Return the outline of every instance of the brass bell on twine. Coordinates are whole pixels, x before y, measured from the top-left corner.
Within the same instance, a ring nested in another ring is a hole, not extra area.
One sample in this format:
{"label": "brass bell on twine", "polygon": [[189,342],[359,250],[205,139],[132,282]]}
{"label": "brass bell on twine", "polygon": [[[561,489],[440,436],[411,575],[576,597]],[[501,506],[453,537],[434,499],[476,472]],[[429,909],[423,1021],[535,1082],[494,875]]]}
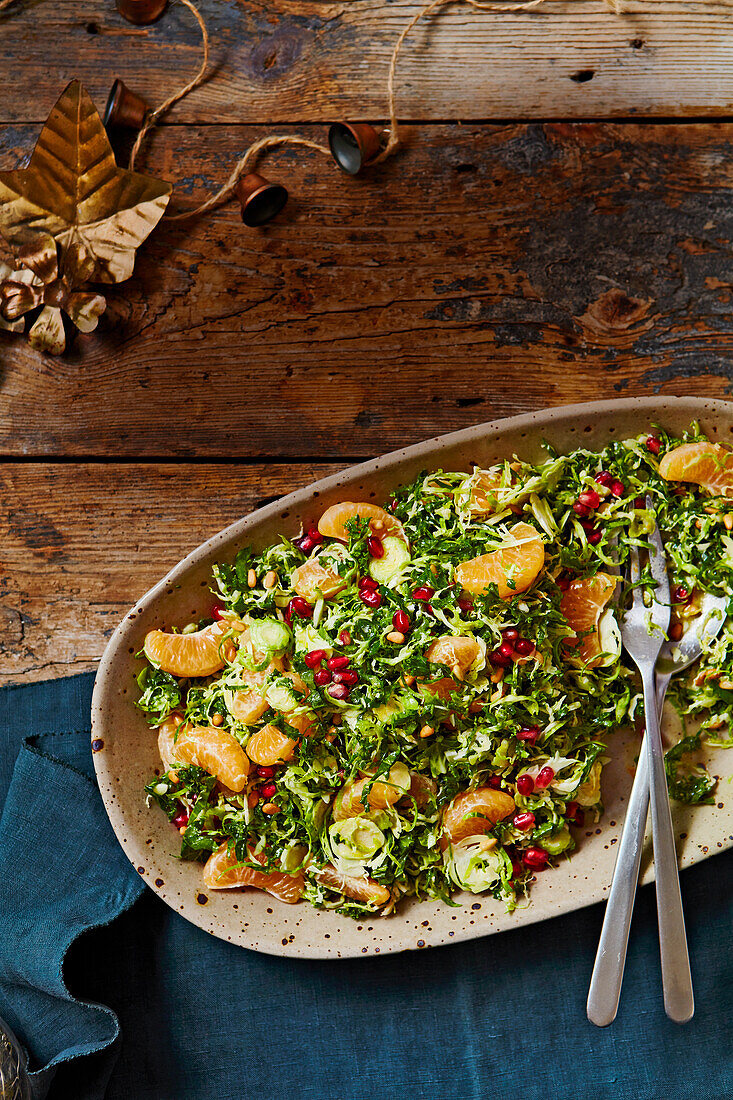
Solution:
{"label": "brass bell on twine", "polygon": [[272,182],[257,173],[249,173],[241,178],[236,185],[235,193],[241,205],[241,215],[243,223],[249,227],[258,227],[270,221],[283,209],[288,199],[288,192],[284,186]]}
{"label": "brass bell on twine", "polygon": [[152,23],[161,16],[167,5],[167,0],[116,0],[117,9],[122,16],[130,22],[137,25],[144,25]]}
{"label": "brass bell on twine", "polygon": [[127,87],[118,77],[113,84],[107,102],[103,118],[103,125],[108,132],[112,129],[119,127],[140,130],[150,109],[147,101]]}
{"label": "brass bell on twine", "polygon": [[330,126],[328,137],[331,153],[338,166],[349,175],[357,175],[374,160],[382,148],[384,135],[380,135],[374,127],[367,123],[351,123],[337,122]]}

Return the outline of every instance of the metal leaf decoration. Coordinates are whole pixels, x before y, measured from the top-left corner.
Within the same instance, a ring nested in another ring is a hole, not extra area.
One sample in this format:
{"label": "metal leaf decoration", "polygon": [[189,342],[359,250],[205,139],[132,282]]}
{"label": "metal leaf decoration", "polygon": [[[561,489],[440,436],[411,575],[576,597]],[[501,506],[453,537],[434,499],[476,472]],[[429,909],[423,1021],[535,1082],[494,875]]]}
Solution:
{"label": "metal leaf decoration", "polygon": [[0,173],[0,232],[17,252],[40,234],[49,234],[57,243],[61,260],[67,268],[70,261],[92,281],[114,283],[123,281],[132,275],[136,250],[160,220],[171,195],[171,184],[117,167],[102,121],[90,97],[78,80],[69,84],[48,116],[27,168]]}

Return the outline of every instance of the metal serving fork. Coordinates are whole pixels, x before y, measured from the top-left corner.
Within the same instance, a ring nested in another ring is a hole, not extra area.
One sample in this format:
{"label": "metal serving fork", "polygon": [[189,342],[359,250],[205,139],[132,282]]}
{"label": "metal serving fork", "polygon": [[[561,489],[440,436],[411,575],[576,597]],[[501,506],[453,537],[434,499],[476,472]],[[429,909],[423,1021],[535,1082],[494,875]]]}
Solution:
{"label": "metal serving fork", "polygon": [[[644,762],[649,774],[658,916],[665,1010],[676,1023],[688,1021],[695,1012],[676,855],[667,787],[655,672],[655,666],[664,642],[670,616],[670,595],[665,556],[659,531],[656,524],[650,539],[649,565],[656,587],[650,608],[645,607],[639,582],[641,574],[638,548],[632,547],[630,553],[630,579],[633,586],[633,606],[622,618],[621,633],[624,646],[637,665],[642,679],[646,720],[645,751],[640,759],[640,773]],[[610,1024],[615,1017],[632,906],[623,899],[633,898],[637,886],[646,811],[646,776],[637,774],[627,813],[627,821],[635,818],[637,825],[619,851],[607,912],[621,910],[621,927],[605,922],[590,988],[587,1009],[589,1019],[601,1027]]]}
{"label": "metal serving fork", "polygon": [[[649,773],[646,742],[644,737],[626,813],[589,991],[588,1014],[590,1020],[600,1026],[606,1026],[615,1020],[619,1001],[649,806]],[[705,644],[709,644],[720,632],[726,617],[728,599],[707,594],[703,598],[700,617],[695,626],[690,626],[679,642],[666,641],[663,645],[657,662],[656,679],[657,711],[661,718],[663,704],[671,677],[690,667],[702,655]]]}

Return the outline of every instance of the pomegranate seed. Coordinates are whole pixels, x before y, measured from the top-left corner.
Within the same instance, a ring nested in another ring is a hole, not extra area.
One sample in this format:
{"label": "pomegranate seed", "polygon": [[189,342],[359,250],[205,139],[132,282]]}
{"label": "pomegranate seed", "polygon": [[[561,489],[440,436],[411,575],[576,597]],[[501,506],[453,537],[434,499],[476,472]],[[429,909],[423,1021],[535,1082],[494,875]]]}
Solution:
{"label": "pomegranate seed", "polygon": [[522,656],[528,656],[534,653],[535,649],[534,643],[528,639],[520,637],[516,642],[514,646],[515,652]]}
{"label": "pomegranate seed", "polygon": [[506,658],[499,649],[496,649],[489,654],[489,660],[492,665],[503,668],[509,667],[512,663],[512,657]]}
{"label": "pomegranate seed", "polygon": [[332,673],[326,669],[319,669],[314,675],[314,682],[320,687],[331,683],[332,679]]}
{"label": "pomegranate seed", "polygon": [[590,513],[590,509],[584,504],[580,500],[576,500],[572,506],[573,511],[580,517],[587,517]]}
{"label": "pomegranate seed", "polygon": [[321,664],[326,656],[326,652],[323,650],[317,650],[307,653],[304,657],[304,661],[307,667],[312,669]]}
{"label": "pomegranate seed", "polygon": [[614,480],[613,475],[606,471],[602,470],[595,476],[595,481],[605,487],[610,487]]}
{"label": "pomegranate seed", "polygon": [[502,631],[502,637],[503,641],[513,645],[521,637],[517,628],[507,628]]}
{"label": "pomegranate seed", "polygon": [[333,672],[333,682],[346,684],[352,686],[358,682],[359,678],[358,673],[353,670],[342,670]]}
{"label": "pomegranate seed", "polygon": [[567,591],[571,583],[570,579],[567,577],[558,577],[556,582],[561,591]]}
{"label": "pomegranate seed", "polygon": [[659,455],[662,446],[661,441],[658,437],[651,435],[646,438],[645,444],[648,450],[655,455]]}
{"label": "pomegranate seed", "polygon": [[343,683],[338,683],[330,686],[327,690],[327,694],[334,698],[334,699],[343,700],[347,698],[350,692],[349,687]]}
{"label": "pomegranate seed", "polygon": [[276,768],[273,766],[258,766],[257,773],[260,778],[268,779],[273,777],[276,773]]}
{"label": "pomegranate seed", "polygon": [[536,782],[536,787],[539,789],[543,789],[549,786],[555,776],[554,770],[548,766],[544,766],[537,775]]}
{"label": "pomegranate seed", "polygon": [[544,849],[532,847],[526,850],[523,857],[525,865],[533,869],[538,870],[544,868],[548,860],[548,854]]}
{"label": "pomegranate seed", "polygon": [[179,829],[187,826],[189,819],[189,815],[185,808],[181,807],[172,820],[172,824]]}
{"label": "pomegranate seed", "polygon": [[366,605],[372,608],[379,608],[382,602],[382,596],[378,591],[364,588],[359,593],[361,601]]}
{"label": "pomegranate seed", "polygon": [[370,536],[367,541],[367,548],[371,557],[378,559],[384,558],[384,547],[381,539],[375,536]]}
{"label": "pomegranate seed", "polygon": [[302,618],[310,618],[313,613],[313,607],[303,597],[295,596],[291,600],[288,606],[291,616],[294,614]]}
{"label": "pomegranate seed", "polygon": [[352,640],[350,632],[347,630],[342,630],[339,636],[339,641],[342,646],[348,646],[351,644]]}
{"label": "pomegranate seed", "polygon": [[511,662],[514,652],[514,648],[509,642],[503,642],[498,649],[499,654],[507,661]]}
{"label": "pomegranate seed", "polygon": [[394,613],[392,621],[395,630],[405,634],[409,631],[411,623],[410,624],[410,619],[406,612],[402,610],[399,610]]}
{"label": "pomegranate seed", "polygon": [[359,589],[365,589],[374,591],[378,589],[378,583],[372,578],[368,576],[365,576],[359,579],[358,585]]}
{"label": "pomegranate seed", "polygon": [[624,484],[619,480],[614,480],[610,486],[611,492],[614,496],[618,498],[623,497],[626,490]]}
{"label": "pomegranate seed", "polygon": [[580,493],[578,497],[578,501],[594,511],[601,503],[601,499],[598,493],[592,489],[587,489]]}
{"label": "pomegranate seed", "polygon": [[224,616],[226,609],[224,606],[216,604],[212,608],[211,614],[213,619],[217,621],[221,621]]}
{"label": "pomegranate seed", "polygon": [[518,777],[516,784],[518,792],[524,796],[531,794],[533,792],[535,784],[533,778],[527,774],[523,774]]}
{"label": "pomegranate seed", "polygon": [[521,831],[527,831],[535,827],[535,815],[531,812],[527,811],[515,815],[513,819],[514,826]]}
{"label": "pomegranate seed", "polygon": [[310,526],[306,535],[310,538],[314,545],[320,545],[323,541],[323,537],[315,526]]}
{"label": "pomegranate seed", "polygon": [[689,601],[690,597],[690,593],[687,588],[682,585],[675,587],[673,594],[673,601],[679,603],[685,603]]}
{"label": "pomegranate seed", "polygon": [[346,656],[334,656],[327,660],[327,668],[333,670],[339,670],[347,667],[350,659]]}
{"label": "pomegranate seed", "polygon": [[637,509],[646,509],[646,502],[645,497],[641,496],[635,497],[634,506]]}
{"label": "pomegranate seed", "polygon": [[598,544],[602,537],[602,531],[595,529],[587,533],[586,537],[589,544],[594,546]]}
{"label": "pomegranate seed", "polygon": [[501,776],[495,775],[488,778],[487,782],[487,786],[493,789],[501,789],[502,783]]}
{"label": "pomegranate seed", "polygon": [[268,799],[272,798],[277,792],[277,786],[273,783],[268,783],[263,785],[260,789],[261,796]]}
{"label": "pomegranate seed", "polygon": [[517,739],[523,741],[530,743],[535,743],[540,733],[540,728],[536,726],[534,727],[523,727],[518,730],[516,734]]}
{"label": "pomegranate seed", "polygon": [[457,601],[457,605],[463,613],[470,613],[473,611],[474,607],[473,601],[466,598],[459,598]]}
{"label": "pomegranate seed", "polygon": [[515,879],[520,877],[523,872],[523,868],[521,863],[517,861],[512,861],[512,878]]}
{"label": "pomegranate seed", "polygon": [[429,601],[434,594],[434,589],[428,586],[421,586],[412,591],[412,595],[414,599],[423,602]]}
{"label": "pomegranate seed", "polygon": [[313,550],[315,544],[309,535],[304,535],[295,543],[303,553],[308,554]]}
{"label": "pomegranate seed", "polygon": [[574,823],[578,827],[583,827],[585,823],[585,817],[584,810],[579,808],[575,814]]}

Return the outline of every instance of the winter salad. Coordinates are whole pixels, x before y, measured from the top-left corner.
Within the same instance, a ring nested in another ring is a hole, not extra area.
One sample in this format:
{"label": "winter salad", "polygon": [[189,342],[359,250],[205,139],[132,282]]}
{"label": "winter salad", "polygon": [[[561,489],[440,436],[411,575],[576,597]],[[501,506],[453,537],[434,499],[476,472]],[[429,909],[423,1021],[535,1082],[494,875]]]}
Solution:
{"label": "winter salad", "polygon": [[[404,897],[451,899],[457,890],[489,894],[513,908],[525,898],[536,875],[570,856],[587,827],[603,815],[601,775],[618,727],[644,724],[638,677],[621,652],[617,619],[618,576],[632,544],[643,545],[656,515],[667,548],[673,604],[670,639],[695,628],[703,593],[730,596],[733,585],[733,452],[704,438],[695,424],[682,439],[663,432],[612,443],[599,453],[581,449],[531,465],[519,459],[471,472],[430,471],[398,490],[381,506],[356,501],[336,502],[305,527],[259,552],[247,549],[214,568],[215,605],[202,623],[163,624],[145,637],[138,706],[157,730],[161,765],[145,789],[180,833],[183,859],[199,860],[208,889],[259,887],[285,902],[306,901],[356,917],[369,913],[390,914]],[[714,782],[700,761],[704,744],[728,745],[733,696],[733,628],[728,620],[696,665],[673,681],[669,694],[685,732],[666,755],[671,796],[684,802],[712,802]]]}

